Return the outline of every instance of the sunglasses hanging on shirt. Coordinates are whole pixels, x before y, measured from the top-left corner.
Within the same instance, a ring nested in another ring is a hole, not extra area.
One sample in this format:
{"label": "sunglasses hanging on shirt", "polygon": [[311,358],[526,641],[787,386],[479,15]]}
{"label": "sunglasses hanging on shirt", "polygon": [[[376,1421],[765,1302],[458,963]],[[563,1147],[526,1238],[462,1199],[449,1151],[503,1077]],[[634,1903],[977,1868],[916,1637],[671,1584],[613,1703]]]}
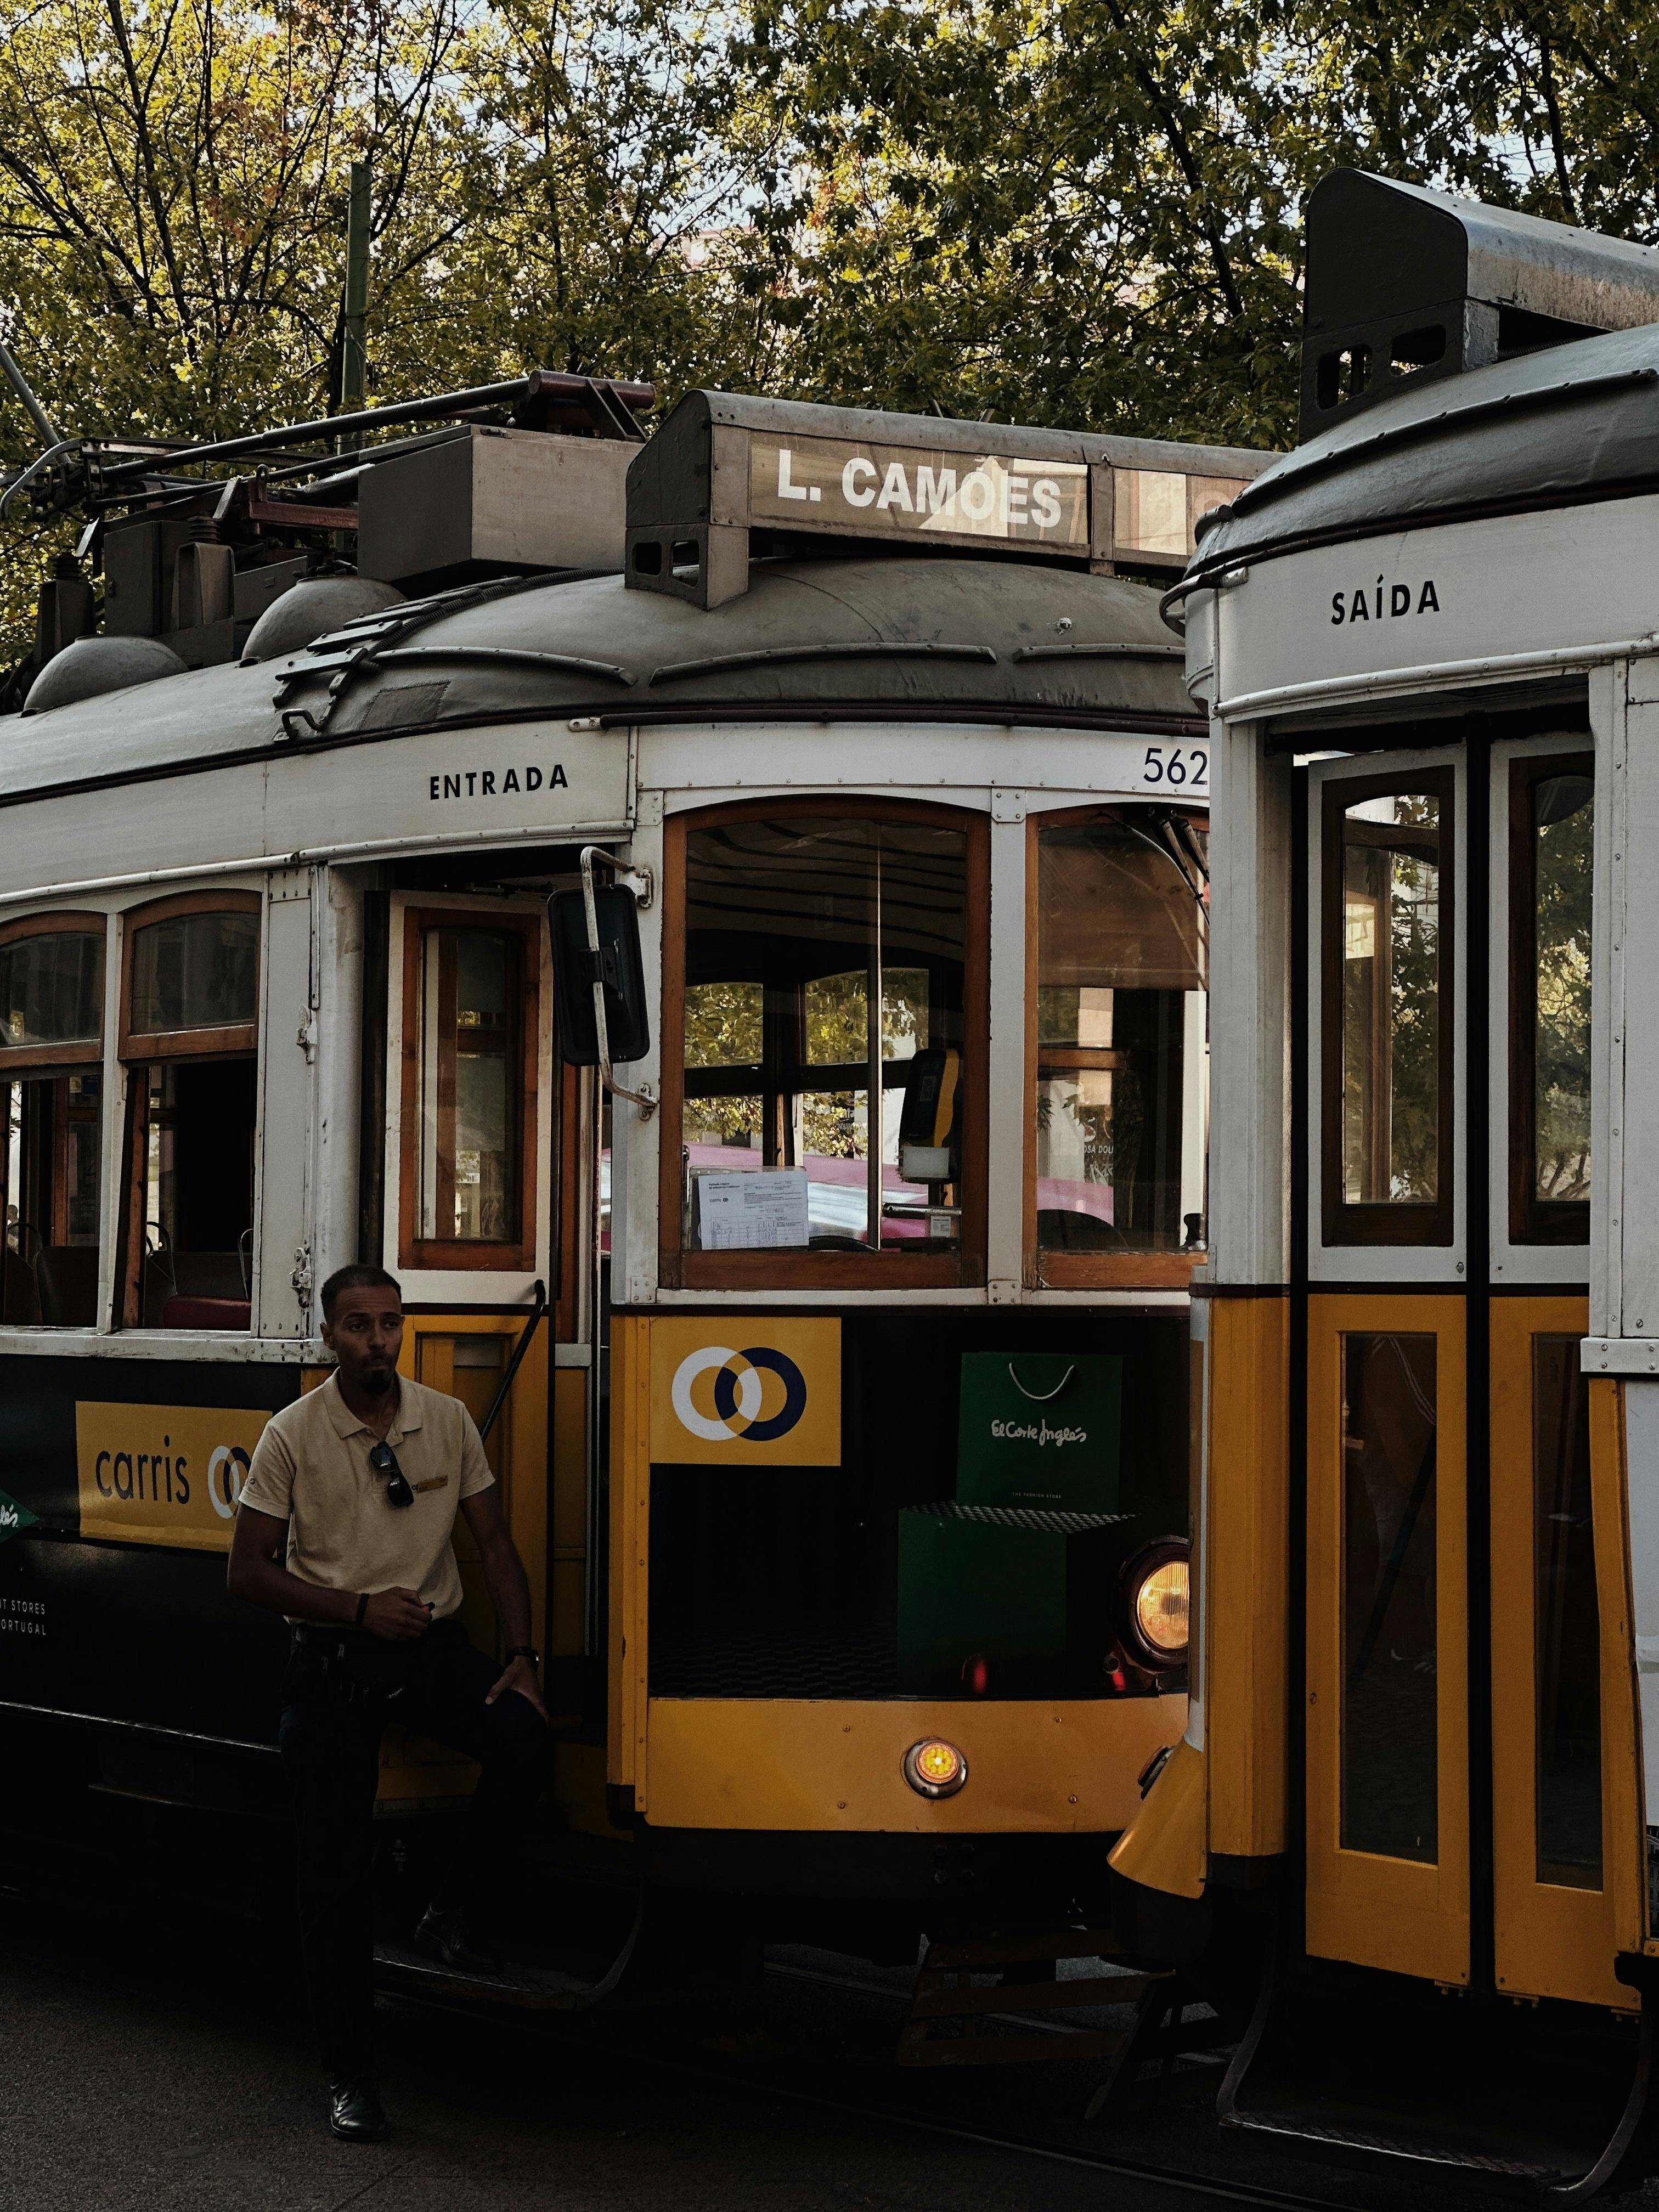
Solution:
{"label": "sunglasses hanging on shirt", "polygon": [[372,1446],[368,1455],[368,1464],[374,1474],[387,1480],[386,1497],[390,1504],[399,1509],[412,1505],[414,1493],[400,1467],[395,1453],[388,1443],[381,1442]]}

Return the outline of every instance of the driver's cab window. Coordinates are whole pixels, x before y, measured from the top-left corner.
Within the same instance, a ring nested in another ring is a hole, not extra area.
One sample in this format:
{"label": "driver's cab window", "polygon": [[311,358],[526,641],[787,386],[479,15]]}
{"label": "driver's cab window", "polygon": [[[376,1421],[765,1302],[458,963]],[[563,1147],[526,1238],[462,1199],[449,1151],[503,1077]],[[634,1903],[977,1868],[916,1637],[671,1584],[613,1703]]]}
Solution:
{"label": "driver's cab window", "polygon": [[1040,1278],[1066,1285],[1138,1255],[1199,1253],[1203,1245],[1206,1070],[1207,912],[1206,830],[1187,816],[1125,812],[1039,825],[1035,832],[1036,929],[1031,1135],[1028,1196]]}
{"label": "driver's cab window", "polygon": [[59,915],[31,919],[0,931],[0,1194],[3,1195],[4,1238],[0,1252],[0,1325],[90,1328],[96,1326],[101,1190],[102,1046],[106,922],[102,915]]}
{"label": "driver's cab window", "polygon": [[257,894],[191,894],[127,916],[120,1054],[128,1069],[128,1174],[122,1316],[127,1328],[244,1330],[251,1328],[260,919]]}
{"label": "driver's cab window", "polygon": [[984,988],[974,884],[983,842],[974,824],[894,812],[872,818],[826,813],[731,817],[685,830],[683,851],[684,974],[679,1010],[680,1126],[673,1203],[687,1281],[738,1279],[725,1258],[786,1255],[829,1271],[931,1264],[929,1279],[956,1280],[977,1238],[973,1085],[983,1079],[969,1039],[984,1035],[968,1011]]}

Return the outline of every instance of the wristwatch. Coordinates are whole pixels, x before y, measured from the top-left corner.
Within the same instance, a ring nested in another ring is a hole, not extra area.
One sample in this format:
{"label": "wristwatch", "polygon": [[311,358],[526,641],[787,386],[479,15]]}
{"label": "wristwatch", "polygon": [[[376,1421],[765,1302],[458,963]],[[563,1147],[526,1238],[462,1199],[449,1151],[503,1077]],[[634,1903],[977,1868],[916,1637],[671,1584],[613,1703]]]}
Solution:
{"label": "wristwatch", "polygon": [[506,1655],[509,1660],[522,1657],[527,1659],[533,1667],[539,1668],[542,1655],[533,1647],[527,1644],[518,1644],[507,1648]]}

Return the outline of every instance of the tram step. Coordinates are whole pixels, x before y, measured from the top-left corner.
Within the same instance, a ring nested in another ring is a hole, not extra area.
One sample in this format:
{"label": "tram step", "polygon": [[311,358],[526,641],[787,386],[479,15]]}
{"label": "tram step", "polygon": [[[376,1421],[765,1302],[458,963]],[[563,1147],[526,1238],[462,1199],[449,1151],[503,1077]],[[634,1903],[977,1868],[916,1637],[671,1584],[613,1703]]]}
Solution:
{"label": "tram step", "polygon": [[1430,1984],[1293,1955],[1275,1960],[1262,1982],[1255,2015],[1218,2096],[1221,2125],[1331,2163],[1368,2164],[1449,2178],[1565,2206],[1609,2185],[1626,2190],[1654,2170],[1654,2142],[1641,2127],[1649,2069],[1635,2021],[1584,2006],[1510,2007],[1442,1995]]}
{"label": "tram step", "polygon": [[[908,2067],[996,2065],[1117,2056],[1129,2039],[1121,2031],[1087,2028],[1056,2019],[1031,2017],[1077,2009],[1141,2003],[1159,1976],[1135,1973],[1060,1978],[1054,1971],[1061,1960],[1109,1958],[1121,1948],[1110,1930],[1066,1929],[993,1934],[967,1941],[930,1942],[898,2044],[897,2063]],[[975,1982],[974,1975],[994,1973],[1000,1980]],[[1019,1974],[1021,1968],[1036,1970],[1029,1980]]]}
{"label": "tram step", "polygon": [[1008,2009],[1012,2002],[1023,2012],[1139,2002],[1159,1976],[1127,1973],[1116,1976],[1024,1984],[1012,1985],[918,1988],[912,2008],[912,2018],[952,2016]]}
{"label": "tram step", "polygon": [[1328,2144],[1337,2149],[1376,2154],[1427,2165],[1547,2185],[1558,2185],[1565,2178],[1559,2166],[1450,2145],[1439,2139],[1416,2139],[1407,2133],[1352,2128],[1306,2119],[1297,2114],[1260,2112],[1233,2114],[1223,2124],[1250,2133],[1293,2140],[1306,2144]]}
{"label": "tram step", "polygon": [[525,2010],[583,2011],[609,1994],[613,1978],[595,1984],[559,1971],[520,1964],[507,1965],[499,1975],[480,1976],[453,1970],[408,1946],[381,1942],[374,1951],[377,1984],[386,1990],[412,1995],[447,1997]]}

